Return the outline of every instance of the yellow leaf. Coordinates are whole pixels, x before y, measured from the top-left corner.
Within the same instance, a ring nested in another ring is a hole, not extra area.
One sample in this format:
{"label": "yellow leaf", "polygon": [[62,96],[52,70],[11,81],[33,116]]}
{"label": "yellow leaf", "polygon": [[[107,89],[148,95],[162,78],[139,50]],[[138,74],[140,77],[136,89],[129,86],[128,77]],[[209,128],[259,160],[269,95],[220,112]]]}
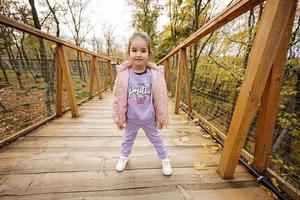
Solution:
{"label": "yellow leaf", "polygon": [[279,190],[281,190],[279,188],[279,184],[278,184],[276,179],[274,178],[275,177],[271,178],[271,181],[274,186]]}
{"label": "yellow leaf", "polygon": [[207,148],[207,143],[201,143],[199,144],[205,148]]}
{"label": "yellow leaf", "polygon": [[55,49],[57,45],[55,44],[57,43],[51,45],[52,50],[53,49]]}
{"label": "yellow leaf", "polygon": [[199,122],[199,119],[195,118],[191,121],[193,121],[195,123]]}
{"label": "yellow leaf", "polygon": [[276,164],[280,163],[277,161],[279,160],[274,159],[271,159],[272,162]]}
{"label": "yellow leaf", "polygon": [[290,166],[284,165],[283,165],[283,169],[284,168],[287,170],[291,169],[288,167]]}
{"label": "yellow leaf", "polygon": [[182,124],[186,125],[190,123],[190,122],[186,120],[182,122],[184,123]]}
{"label": "yellow leaf", "polygon": [[201,161],[199,162],[194,163],[194,168],[198,170],[206,170],[206,168],[205,164]]}
{"label": "yellow leaf", "polygon": [[253,163],[253,159],[251,159],[248,161],[248,165],[252,165]]}
{"label": "yellow leaf", "polygon": [[210,150],[213,152],[211,153],[215,153],[220,150],[220,147],[216,146],[212,146],[211,148],[210,146]]}
{"label": "yellow leaf", "polygon": [[211,135],[207,134],[204,134],[203,137],[207,139],[211,139],[212,138]]}
{"label": "yellow leaf", "polygon": [[193,140],[189,137],[183,137],[179,139],[181,140],[180,141],[184,143],[187,143]]}

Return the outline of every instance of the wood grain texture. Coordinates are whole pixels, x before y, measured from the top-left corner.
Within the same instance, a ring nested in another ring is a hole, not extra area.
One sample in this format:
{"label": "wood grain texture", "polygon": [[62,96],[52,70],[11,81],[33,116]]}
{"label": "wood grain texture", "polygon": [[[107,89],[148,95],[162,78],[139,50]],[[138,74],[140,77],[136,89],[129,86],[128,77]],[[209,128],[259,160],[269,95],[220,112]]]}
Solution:
{"label": "wood grain texture", "polygon": [[[203,199],[206,195],[213,200],[228,198],[231,193],[233,198],[248,199],[270,199],[264,191],[257,184],[255,178],[251,176],[245,168],[239,165],[236,171],[234,180],[223,180],[216,171],[222,151],[212,152],[211,147],[219,146],[211,139],[206,139],[203,130],[189,122],[182,110],[179,115],[170,114],[172,127],[161,131],[173,166],[173,173],[172,177],[166,177],[162,174],[160,161],[153,147],[142,130],[140,130],[129,161],[126,170],[121,173],[115,172],[115,166],[120,154],[120,145],[123,133],[112,126],[112,120],[110,115],[102,115],[103,109],[107,114],[112,111],[110,105],[112,94],[104,93],[102,100],[96,100],[97,97],[83,104],[78,108],[86,114],[76,118],[71,118],[68,113],[61,117],[36,130],[15,142],[0,149],[0,199],[40,199],[140,199],[166,199],[182,200],[189,198]],[[197,162],[205,163],[205,170],[196,170],[193,165]],[[99,112],[92,112],[94,107]],[[174,104],[170,103],[170,107],[174,108]],[[184,136],[189,141],[183,141]],[[202,197],[198,195],[206,194]]]}
{"label": "wood grain texture", "polygon": [[286,1],[284,0],[275,0],[273,1],[267,1],[265,5],[264,10],[258,31],[251,52],[240,94],[239,94],[230,125],[224,147],[224,152],[222,156],[218,170],[220,174],[223,178],[232,178],[237,164],[251,123],[255,113],[257,111],[259,103],[275,58],[285,31],[286,24],[287,24],[290,16],[285,13],[291,13],[297,0]]}
{"label": "wood grain texture", "polygon": [[259,113],[258,120],[257,130],[255,134],[256,139],[255,148],[254,159],[253,164],[255,169],[260,173],[264,172],[267,168],[269,158],[271,151],[273,140],[273,136],[277,113],[278,104],[280,95],[281,88],[282,76],[286,63],[290,40],[296,11],[296,2],[295,6],[289,17],[289,21],[286,28],[284,28],[285,32],[283,36],[273,64],[272,69],[262,96]]}
{"label": "wood grain texture", "polygon": [[68,97],[69,103],[71,109],[72,117],[77,117],[79,116],[78,109],[75,97],[73,84],[72,81],[69,67],[68,60],[65,48],[67,48],[60,44],[58,44],[56,48],[57,52],[58,64],[60,67],[58,68],[61,68],[64,79]]}

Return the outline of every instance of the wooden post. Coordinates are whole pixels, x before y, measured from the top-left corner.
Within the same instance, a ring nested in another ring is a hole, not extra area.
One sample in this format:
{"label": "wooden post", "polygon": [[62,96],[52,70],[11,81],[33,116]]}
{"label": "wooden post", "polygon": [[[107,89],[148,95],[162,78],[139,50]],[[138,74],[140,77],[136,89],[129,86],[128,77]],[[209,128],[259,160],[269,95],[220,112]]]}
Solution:
{"label": "wooden post", "polygon": [[184,59],[183,59],[184,61],[183,66],[185,74],[186,88],[186,94],[188,109],[189,113],[193,112],[192,111],[191,95],[190,90],[190,80],[189,73],[188,62],[187,58],[186,47],[183,52]]}
{"label": "wooden post", "polygon": [[182,80],[183,66],[185,62],[184,59],[184,50],[182,49],[180,49],[179,54],[179,60],[177,70],[177,79],[176,84],[175,101],[175,114],[179,114],[180,102],[181,90],[182,84]]}
{"label": "wooden post", "polygon": [[227,137],[225,143],[223,152],[218,169],[219,174],[224,178],[232,178],[246,138],[250,125],[256,111],[268,78],[273,63],[288,22],[289,16],[287,13],[291,13],[297,2],[296,0],[271,0],[273,1],[267,0],[265,6],[261,22],[250,56],[244,80],[234,111]]}
{"label": "wooden post", "polygon": [[113,83],[114,85],[113,81],[112,72],[111,60],[108,60],[108,69],[109,79],[111,88],[111,92],[113,89]]}
{"label": "wooden post", "polygon": [[57,48],[58,64],[62,70],[63,76],[64,78],[67,91],[67,93],[70,105],[72,116],[73,117],[78,117],[79,115],[75,97],[74,92],[73,86],[69,69],[69,67],[65,50],[65,47],[61,44],[57,44]]}
{"label": "wooden post", "polygon": [[95,71],[94,56],[92,56],[92,60],[91,64],[90,75],[89,90],[89,98],[90,100],[93,96],[93,87],[94,83]]}
{"label": "wooden post", "polygon": [[169,86],[170,76],[170,60],[168,57],[165,61],[165,67],[166,65],[165,70],[165,79],[167,86]]}
{"label": "wooden post", "polygon": [[96,56],[94,56],[92,57],[92,61],[94,68],[95,72],[96,84],[98,93],[99,99],[102,99],[102,93],[101,84],[100,77],[99,68],[98,61]]}
{"label": "wooden post", "polygon": [[255,170],[261,173],[266,170],[268,161],[272,146],[273,133],[276,120],[276,116],[280,94],[281,88],[281,81],[283,72],[286,62],[288,49],[291,36],[296,9],[294,9],[290,16],[288,26],[283,30],[287,30],[282,38],[279,49],[277,52],[275,60],[264,91],[262,96],[258,120],[258,127],[255,135],[256,137],[256,143],[253,163]]}
{"label": "wooden post", "polygon": [[58,56],[59,53],[56,47],[56,82],[57,80],[56,87],[56,115],[58,116],[62,116],[62,69],[60,63],[59,65]]}

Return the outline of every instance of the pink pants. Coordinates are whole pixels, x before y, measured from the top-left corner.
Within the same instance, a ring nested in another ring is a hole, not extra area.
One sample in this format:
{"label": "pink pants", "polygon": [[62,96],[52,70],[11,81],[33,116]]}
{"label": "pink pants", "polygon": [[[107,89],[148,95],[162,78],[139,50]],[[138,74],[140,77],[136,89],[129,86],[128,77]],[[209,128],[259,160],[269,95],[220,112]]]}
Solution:
{"label": "pink pants", "polygon": [[143,128],[144,131],[146,135],[149,140],[154,146],[160,159],[164,159],[167,158],[167,150],[161,137],[157,126],[156,121],[144,124],[136,124],[132,122],[127,121],[122,143],[121,148],[121,155],[127,157],[128,157],[131,152],[132,147],[135,139],[137,135],[139,128]]}

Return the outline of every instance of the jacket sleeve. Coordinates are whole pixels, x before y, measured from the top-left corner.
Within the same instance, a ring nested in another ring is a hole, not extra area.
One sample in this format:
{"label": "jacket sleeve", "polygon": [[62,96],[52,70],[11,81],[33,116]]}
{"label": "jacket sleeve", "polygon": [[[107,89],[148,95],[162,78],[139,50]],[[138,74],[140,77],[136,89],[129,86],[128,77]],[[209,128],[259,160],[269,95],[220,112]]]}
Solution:
{"label": "jacket sleeve", "polygon": [[161,106],[159,112],[160,112],[160,116],[162,116],[159,120],[159,122],[165,124],[167,128],[168,120],[168,93],[165,78],[164,70],[164,66],[162,65],[159,66],[160,75],[161,85],[160,84],[161,90],[161,95],[162,99],[160,100]]}

